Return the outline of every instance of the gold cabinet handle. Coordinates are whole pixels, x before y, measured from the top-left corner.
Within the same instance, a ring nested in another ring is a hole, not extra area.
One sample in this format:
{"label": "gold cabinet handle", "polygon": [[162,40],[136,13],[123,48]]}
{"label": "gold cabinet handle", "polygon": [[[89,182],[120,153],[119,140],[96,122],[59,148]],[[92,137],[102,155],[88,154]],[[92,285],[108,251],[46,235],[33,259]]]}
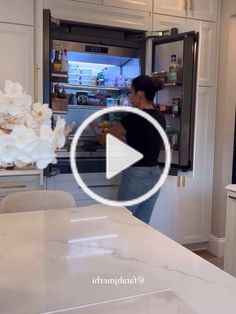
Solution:
{"label": "gold cabinet handle", "polygon": [[10,185],[0,185],[0,189],[4,189],[17,188],[24,188],[27,186],[22,184],[16,185],[8,184]]}
{"label": "gold cabinet handle", "polygon": [[177,177],[177,187],[180,187],[180,178],[182,177],[178,176]]}
{"label": "gold cabinet handle", "polygon": [[39,92],[38,94],[39,89],[38,85],[39,83],[39,79],[38,79],[40,67],[39,68],[38,64],[35,64],[34,71],[34,101],[37,102],[38,102],[39,96]]}
{"label": "gold cabinet handle", "polygon": [[182,178],[182,187],[185,188],[186,184],[186,179],[184,175]]}

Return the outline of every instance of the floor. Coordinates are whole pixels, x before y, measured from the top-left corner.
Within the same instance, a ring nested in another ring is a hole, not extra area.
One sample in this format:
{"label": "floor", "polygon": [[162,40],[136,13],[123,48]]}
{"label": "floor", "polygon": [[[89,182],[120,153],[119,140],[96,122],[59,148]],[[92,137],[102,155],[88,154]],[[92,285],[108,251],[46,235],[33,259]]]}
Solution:
{"label": "floor", "polygon": [[223,269],[224,259],[223,257],[217,257],[208,251],[206,250],[202,250],[198,251],[193,252],[198,255],[211,263],[220,268]]}

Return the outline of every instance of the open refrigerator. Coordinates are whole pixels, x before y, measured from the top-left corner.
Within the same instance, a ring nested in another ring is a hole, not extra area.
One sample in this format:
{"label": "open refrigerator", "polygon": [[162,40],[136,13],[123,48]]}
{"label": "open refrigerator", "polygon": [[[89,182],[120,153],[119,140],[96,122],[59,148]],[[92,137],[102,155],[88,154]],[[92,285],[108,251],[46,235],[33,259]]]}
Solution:
{"label": "open refrigerator", "polygon": [[[129,99],[130,86],[133,78],[147,72],[147,59],[151,54],[153,75],[157,75],[163,80],[164,89],[158,92],[155,101],[157,109],[162,111],[166,118],[167,126],[166,132],[169,139],[172,151],[172,171],[176,172],[180,169],[187,170],[191,169],[193,164],[194,122],[197,57],[198,34],[191,32],[183,34],[163,32],[158,34],[148,34],[144,32],[103,28],[91,25],[81,25],[77,23],[56,20],[52,18],[49,10],[44,10],[44,102],[49,104],[53,111],[54,122],[60,114],[65,119],[67,125],[71,131],[67,138],[65,147],[57,152],[58,164],[53,167],[64,173],[71,172],[69,158],[70,146],[73,139],[73,135],[84,120],[94,112],[108,106],[130,106]],[[79,172],[106,172],[105,148],[99,145],[89,127],[84,132],[77,146],[77,163]],[[65,51],[67,64],[66,71],[55,71],[54,64],[56,51]],[[170,63],[172,55],[175,55],[178,72],[175,80],[170,81],[169,74]],[[114,121],[114,115],[105,117],[101,123],[102,127],[106,128],[109,123]],[[159,161],[162,166],[165,159],[164,148],[160,154]],[[64,99],[58,99],[58,91],[63,95]],[[151,53],[147,51],[147,47],[151,47]]]}

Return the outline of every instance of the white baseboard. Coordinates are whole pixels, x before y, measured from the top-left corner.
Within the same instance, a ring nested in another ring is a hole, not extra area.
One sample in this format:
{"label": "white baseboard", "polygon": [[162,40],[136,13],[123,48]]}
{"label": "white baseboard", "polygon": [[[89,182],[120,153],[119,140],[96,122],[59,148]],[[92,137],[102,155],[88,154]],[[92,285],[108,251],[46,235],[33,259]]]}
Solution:
{"label": "white baseboard", "polygon": [[225,238],[219,238],[211,234],[209,242],[207,246],[207,250],[218,257],[222,257],[224,256]]}

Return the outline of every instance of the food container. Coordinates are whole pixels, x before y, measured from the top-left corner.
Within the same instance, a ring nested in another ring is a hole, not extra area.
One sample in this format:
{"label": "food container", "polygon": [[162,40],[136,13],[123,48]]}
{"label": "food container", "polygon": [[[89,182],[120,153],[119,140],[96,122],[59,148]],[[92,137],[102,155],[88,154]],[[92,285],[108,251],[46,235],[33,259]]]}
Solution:
{"label": "food container", "polygon": [[162,81],[164,82],[162,83],[167,83],[168,81],[168,73],[165,71],[162,71],[158,72],[153,72],[152,75],[154,77],[156,77]]}
{"label": "food container", "polygon": [[85,105],[87,104],[88,96],[88,92],[81,91],[76,93],[77,100],[77,104],[80,105]]}
{"label": "food container", "polygon": [[114,98],[107,98],[106,100],[106,104],[108,107],[111,106],[118,106],[118,99]]}
{"label": "food container", "polygon": [[52,110],[57,111],[67,111],[68,109],[68,99],[66,98],[67,99],[61,98],[52,98]]}

